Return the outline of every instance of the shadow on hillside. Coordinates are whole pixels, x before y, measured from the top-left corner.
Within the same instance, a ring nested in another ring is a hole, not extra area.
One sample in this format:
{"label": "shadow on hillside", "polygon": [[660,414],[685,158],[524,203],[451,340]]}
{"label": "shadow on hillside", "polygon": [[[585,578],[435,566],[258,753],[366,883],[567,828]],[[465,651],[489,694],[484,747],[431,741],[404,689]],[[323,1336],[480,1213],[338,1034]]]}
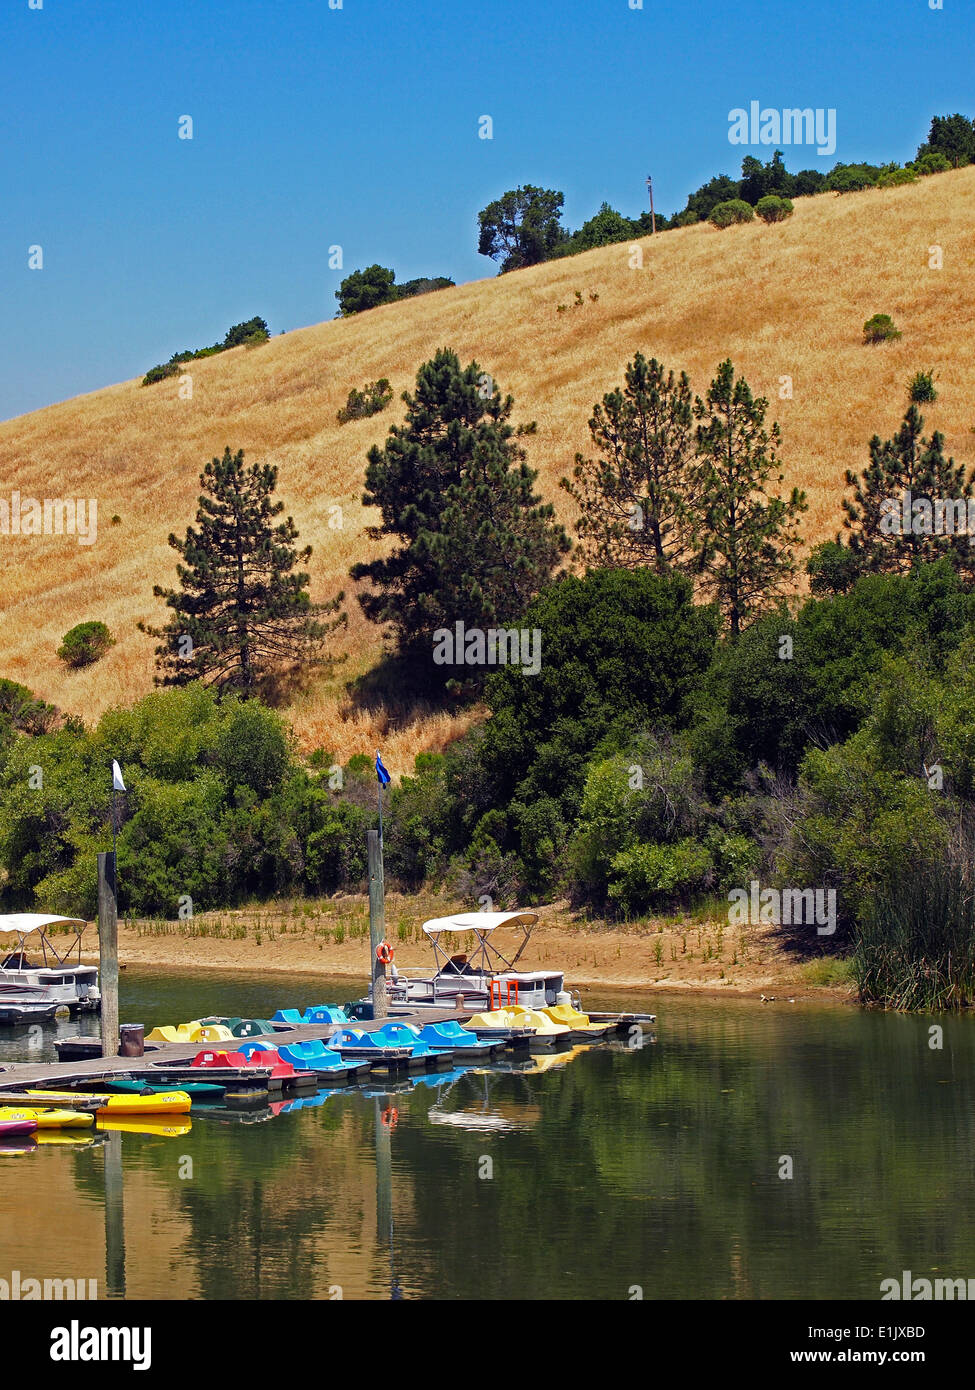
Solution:
{"label": "shadow on hillside", "polygon": [[346,684],[346,699],[340,712],[344,718],[356,713],[368,714],[377,724],[380,732],[387,733],[436,714],[454,715],[471,703],[470,696],[464,692],[453,693],[431,685],[429,664],[392,654],[385,654],[373,668]]}

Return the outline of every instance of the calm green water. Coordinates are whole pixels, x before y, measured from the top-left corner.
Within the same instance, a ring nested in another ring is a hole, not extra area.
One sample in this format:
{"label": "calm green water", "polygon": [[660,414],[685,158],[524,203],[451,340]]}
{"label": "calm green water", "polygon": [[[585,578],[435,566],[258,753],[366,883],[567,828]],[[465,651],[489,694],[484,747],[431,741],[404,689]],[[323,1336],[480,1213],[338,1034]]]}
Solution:
{"label": "calm green water", "polygon": [[[391,1298],[626,1298],[639,1285],[645,1298],[878,1298],[881,1279],[937,1270],[942,1277],[975,1277],[975,1019],[946,1020],[942,1051],[928,1047],[931,1019],[894,1017],[842,1008],[667,996],[588,997],[588,1002],[657,1011],[656,1041],[640,1050],[604,1046],[580,1051],[552,1070],[451,1073],[394,1093],[333,1092],[300,1109],[248,1117],[195,1114],[184,1135],[126,1133],[91,1148],[53,1148],[0,1157],[0,1274],[97,1278],[100,1296],[236,1298]],[[214,1011],[245,1014],[350,997],[350,986],[282,977],[173,976],[126,971],[121,1016],[151,1025]],[[106,1204],[106,1173],[121,1154],[122,1194]],[[4,1034],[0,1059],[27,1044]],[[25,1189],[47,1193],[46,1203],[21,1200]],[[779,1177],[784,1155],[792,1158],[793,1178]]]}

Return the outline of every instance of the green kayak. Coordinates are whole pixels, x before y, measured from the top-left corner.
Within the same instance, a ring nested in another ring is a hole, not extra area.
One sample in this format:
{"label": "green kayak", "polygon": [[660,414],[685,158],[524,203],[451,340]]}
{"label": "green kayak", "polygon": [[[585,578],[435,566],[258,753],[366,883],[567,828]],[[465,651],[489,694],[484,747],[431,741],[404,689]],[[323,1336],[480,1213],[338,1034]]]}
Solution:
{"label": "green kayak", "polygon": [[226,1088],[220,1084],[205,1082],[180,1082],[177,1088],[170,1084],[159,1085],[135,1079],[111,1079],[104,1082],[104,1089],[117,1093],[152,1094],[170,1093],[175,1088],[187,1094],[193,1099],[202,1100],[218,1100],[222,1098]]}

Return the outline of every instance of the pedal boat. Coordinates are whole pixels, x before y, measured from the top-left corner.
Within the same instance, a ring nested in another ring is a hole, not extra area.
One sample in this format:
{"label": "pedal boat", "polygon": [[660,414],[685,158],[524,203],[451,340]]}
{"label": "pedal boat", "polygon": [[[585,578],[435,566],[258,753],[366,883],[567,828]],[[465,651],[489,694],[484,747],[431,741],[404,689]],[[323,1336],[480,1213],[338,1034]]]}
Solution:
{"label": "pedal boat", "polygon": [[331,1043],[342,1055],[356,1061],[368,1061],[375,1068],[404,1068],[410,1065],[413,1050],[404,1046],[391,1046],[381,1034],[346,1028],[339,1033],[331,1036]]}
{"label": "pedal boat", "polygon": [[[502,1011],[509,1028],[525,1028],[529,1030],[529,1049],[532,1053],[554,1051],[571,1045],[570,1029],[565,1024],[558,1024],[544,1013],[522,1007],[516,1009],[512,1007]],[[481,1021],[487,1019],[490,1015],[480,1015]],[[476,1021],[472,1018],[468,1023],[469,1028]]]}
{"label": "pedal boat", "polygon": [[[595,1022],[585,1013],[566,1003],[545,1008],[538,1011],[550,1018],[555,1022],[569,1027],[572,1041],[582,1043],[602,1040],[615,1030],[615,1025],[605,1022]],[[511,1011],[517,1016],[519,1010],[515,1005]]]}
{"label": "pedal boat", "polygon": [[320,1085],[342,1085],[369,1069],[368,1062],[355,1063],[345,1058],[335,1049],[328,1047],[319,1040],[311,1040],[306,1042],[280,1046],[275,1050],[269,1044],[258,1042],[243,1043],[239,1051],[246,1057],[261,1058],[275,1052],[284,1061],[290,1063],[296,1072],[307,1073],[314,1077]]}
{"label": "pedal boat", "polygon": [[522,1052],[529,1050],[533,1034],[531,1029],[516,1020],[506,1010],[498,1009],[475,1014],[461,1025],[463,1029],[475,1035],[478,1039],[503,1044],[507,1050]]}
{"label": "pedal boat", "polygon": [[230,1029],[220,1024],[205,1024],[198,1020],[174,1026],[164,1025],[155,1027],[146,1037],[145,1042],[184,1044],[202,1042],[209,1043],[232,1040],[234,1036]]}
{"label": "pedal boat", "polygon": [[410,1064],[411,1069],[441,1070],[450,1068],[454,1057],[454,1048],[445,1041],[437,1043],[421,1036],[420,1031],[411,1025],[395,1021],[386,1021],[378,1031],[378,1035],[384,1038],[393,1046],[406,1046],[412,1049]]}

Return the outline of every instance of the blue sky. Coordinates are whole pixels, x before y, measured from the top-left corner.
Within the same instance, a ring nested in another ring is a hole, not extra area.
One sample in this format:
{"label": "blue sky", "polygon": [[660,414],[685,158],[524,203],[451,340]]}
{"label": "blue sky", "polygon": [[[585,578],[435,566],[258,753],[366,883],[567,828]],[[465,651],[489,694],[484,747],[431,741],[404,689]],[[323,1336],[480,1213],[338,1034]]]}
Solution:
{"label": "blue sky", "polygon": [[[656,207],[670,214],[712,173],[737,173],[745,149],[728,143],[728,112],[758,99],[763,106],[836,108],[837,153],[824,160],[808,149],[785,150],[787,167],[830,167],[837,159],[906,160],[925,136],[931,114],[975,113],[971,84],[975,23],[965,0],[932,11],[929,0],[739,0],[645,0],[641,11],[620,0],[348,0],[336,11],[321,0],[86,0],[5,0],[0,18],[0,298],[5,320],[0,351],[0,419],[137,375],[175,351],[216,342],[231,324],[260,313],[275,333],[333,317],[338,282],[352,269],[377,261],[395,268],[399,280],[444,273],[459,281],[494,275],[494,266],[476,253],[476,212],[506,189],[528,181],[565,192],[565,225],[576,227],[605,199],[630,216],[646,207],[645,175],[653,173]],[[44,269],[28,270],[28,246],[43,246]],[[328,269],[328,248],[343,247],[344,270]],[[193,141],[176,138],[182,115],[194,119]],[[480,116],[493,117],[494,139],[478,139]]]}

